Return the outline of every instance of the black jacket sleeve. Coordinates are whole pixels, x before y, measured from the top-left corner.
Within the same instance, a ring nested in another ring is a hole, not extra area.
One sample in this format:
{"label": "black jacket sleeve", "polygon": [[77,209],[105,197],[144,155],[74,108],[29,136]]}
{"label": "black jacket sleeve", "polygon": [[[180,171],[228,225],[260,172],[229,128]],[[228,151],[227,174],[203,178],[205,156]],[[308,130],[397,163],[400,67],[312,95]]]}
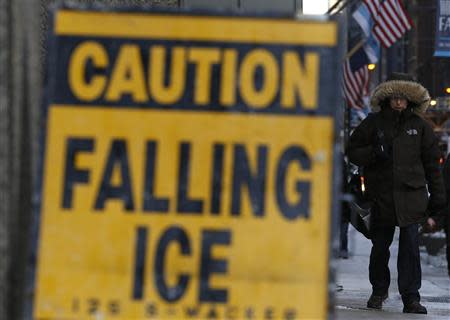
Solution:
{"label": "black jacket sleeve", "polygon": [[443,178],[440,169],[439,161],[440,159],[440,153],[437,139],[430,125],[425,121],[422,139],[421,152],[421,156],[428,187],[428,191],[430,194],[428,209],[431,215],[435,215],[441,211],[443,211],[446,205],[446,195]]}
{"label": "black jacket sleeve", "polygon": [[374,143],[373,139],[374,131],[374,115],[370,114],[369,116],[364,119],[351,135],[349,141],[348,146],[346,152],[349,160],[353,163],[358,166],[366,166],[370,164],[374,161]]}

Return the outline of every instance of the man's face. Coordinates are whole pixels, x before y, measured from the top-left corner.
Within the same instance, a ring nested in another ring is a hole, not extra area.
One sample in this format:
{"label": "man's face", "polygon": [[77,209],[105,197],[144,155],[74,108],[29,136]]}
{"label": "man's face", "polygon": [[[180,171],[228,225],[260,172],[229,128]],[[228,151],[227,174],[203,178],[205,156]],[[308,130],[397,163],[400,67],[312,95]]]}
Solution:
{"label": "man's face", "polygon": [[406,109],[407,105],[407,101],[405,98],[401,97],[392,97],[390,100],[390,106],[393,110],[401,112],[402,111]]}

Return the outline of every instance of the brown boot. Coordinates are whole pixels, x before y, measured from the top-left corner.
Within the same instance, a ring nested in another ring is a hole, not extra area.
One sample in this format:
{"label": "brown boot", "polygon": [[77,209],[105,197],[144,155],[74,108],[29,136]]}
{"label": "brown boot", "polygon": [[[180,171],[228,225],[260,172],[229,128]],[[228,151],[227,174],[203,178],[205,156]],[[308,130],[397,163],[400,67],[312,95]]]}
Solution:
{"label": "brown boot", "polygon": [[372,294],[367,302],[367,306],[368,308],[377,309],[381,309],[383,301],[385,301],[388,297],[388,293],[387,293],[383,295],[378,295]]}
{"label": "brown boot", "polygon": [[403,313],[408,313],[423,314],[427,314],[427,309],[422,305],[421,305],[419,301],[412,301],[408,303],[406,303],[404,304]]}

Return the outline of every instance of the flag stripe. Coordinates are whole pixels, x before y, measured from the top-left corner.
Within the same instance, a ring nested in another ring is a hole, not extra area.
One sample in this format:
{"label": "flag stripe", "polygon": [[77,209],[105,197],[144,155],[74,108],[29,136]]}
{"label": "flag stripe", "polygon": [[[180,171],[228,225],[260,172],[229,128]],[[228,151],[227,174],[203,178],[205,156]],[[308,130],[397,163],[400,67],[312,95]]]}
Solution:
{"label": "flag stripe", "polygon": [[390,42],[388,38],[387,38],[384,30],[379,28],[374,28],[373,32],[375,37],[376,38],[386,47],[390,47]]}
{"label": "flag stripe", "polygon": [[395,4],[393,4],[390,2],[387,3],[387,9],[386,11],[387,17],[388,15],[392,22],[392,24],[394,24],[398,32],[398,37],[401,37],[403,33],[407,31],[408,30],[403,24],[399,15],[397,15],[395,10],[396,8]]}
{"label": "flag stripe", "polygon": [[378,16],[376,18],[376,22],[373,30],[375,35],[385,47],[389,47],[404,35],[405,32],[411,28],[411,24],[405,22],[407,22],[409,18],[406,13],[403,9],[400,3],[400,0],[385,0],[379,4]]}
{"label": "flag stripe", "polygon": [[396,10],[397,10],[403,13],[400,16],[401,21],[403,21],[404,25],[405,26],[407,30],[411,29],[413,25],[411,17],[407,14],[405,9],[402,3],[400,2],[396,2]]}
{"label": "flag stripe", "polygon": [[344,65],[344,70],[343,74],[344,78],[344,96],[349,106],[353,108],[360,109],[364,108],[364,102],[363,98],[367,95],[368,89],[369,72],[368,72],[366,64],[362,67],[355,71],[352,71],[350,60],[351,59],[347,59]]}
{"label": "flag stripe", "polygon": [[358,100],[359,92],[357,83],[356,82],[355,74],[351,73],[351,71],[349,71],[348,75],[347,73],[348,85],[348,89],[350,93],[350,95],[352,99],[355,103],[355,105]]}
{"label": "flag stripe", "polygon": [[[376,27],[382,30],[385,34],[390,40],[390,41],[395,42],[397,38],[401,37],[401,35],[394,25],[393,25],[391,20],[389,16],[388,15],[386,8],[388,3],[386,0],[385,5],[386,7],[383,8],[383,10],[380,10]],[[393,34],[397,31],[398,35]]]}
{"label": "flag stripe", "polygon": [[[367,6],[368,7],[370,12],[373,18],[378,16],[378,12],[379,2],[378,0],[365,0],[364,2]],[[376,21],[376,19],[373,20]]]}
{"label": "flag stripe", "polygon": [[384,13],[383,11],[383,17],[386,21],[386,23],[390,26],[391,30],[395,33],[396,38],[401,38],[402,34],[407,30],[401,24],[397,15],[395,15],[389,2],[387,2],[386,9]]}
{"label": "flag stripe", "polygon": [[357,95],[353,89],[349,78],[352,76],[349,74],[349,70],[348,62],[345,63],[344,74],[344,95],[348,103],[351,107],[355,107],[356,106],[356,102],[355,102]]}
{"label": "flag stripe", "polygon": [[[393,33],[395,32],[393,27],[390,23],[389,19],[385,16],[385,15],[384,11],[379,17],[378,22],[380,24],[378,24],[374,27],[377,28],[383,31],[388,39],[392,42],[395,42],[398,37],[395,37],[397,36]],[[382,25],[383,23],[383,27]]]}

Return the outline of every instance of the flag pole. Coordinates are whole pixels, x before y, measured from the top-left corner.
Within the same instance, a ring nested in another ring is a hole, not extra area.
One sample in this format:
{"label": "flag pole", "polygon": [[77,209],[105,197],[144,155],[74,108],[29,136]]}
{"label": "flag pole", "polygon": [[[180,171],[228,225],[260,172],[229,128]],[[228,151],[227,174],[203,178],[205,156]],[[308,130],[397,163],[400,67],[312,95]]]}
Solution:
{"label": "flag pole", "polygon": [[344,0],[339,0],[331,7],[330,7],[326,13],[327,14],[331,14],[331,12]]}
{"label": "flag pole", "polygon": [[329,10],[325,13],[328,15],[332,15],[336,14],[340,12],[352,2],[353,2],[353,0],[349,0],[345,2],[344,3],[336,12],[332,13],[332,11],[336,9],[344,0],[338,0],[333,6],[329,8]]}
{"label": "flag pole", "polygon": [[350,58],[353,54],[363,46],[365,42],[366,41],[362,40],[358,42],[346,55],[345,59],[346,59]]}

